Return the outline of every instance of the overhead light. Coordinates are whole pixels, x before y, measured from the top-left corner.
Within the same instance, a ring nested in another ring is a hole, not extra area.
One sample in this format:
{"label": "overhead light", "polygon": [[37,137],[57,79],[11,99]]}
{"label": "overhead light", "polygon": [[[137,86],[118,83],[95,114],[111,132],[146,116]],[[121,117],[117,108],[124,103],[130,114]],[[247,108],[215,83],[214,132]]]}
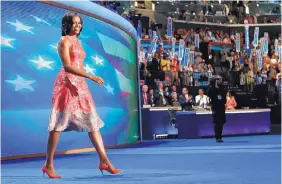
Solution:
{"label": "overhead light", "polygon": [[158,0],[156,3],[159,4]]}
{"label": "overhead light", "polygon": [[184,5],[187,7],[188,7],[188,5]]}
{"label": "overhead light", "polygon": [[257,2],[257,7],[259,7],[259,4]]}
{"label": "overhead light", "polygon": [[174,3],[171,3],[171,5],[174,5]]}

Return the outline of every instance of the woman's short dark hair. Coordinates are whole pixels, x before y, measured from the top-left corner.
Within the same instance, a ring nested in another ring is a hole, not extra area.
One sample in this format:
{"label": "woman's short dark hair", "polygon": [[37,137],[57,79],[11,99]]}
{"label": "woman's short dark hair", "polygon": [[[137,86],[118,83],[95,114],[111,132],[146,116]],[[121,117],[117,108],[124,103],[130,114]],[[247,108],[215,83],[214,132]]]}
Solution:
{"label": "woman's short dark hair", "polygon": [[73,24],[73,18],[74,16],[78,16],[80,18],[81,24],[81,29],[78,35],[76,36],[79,36],[81,31],[82,31],[83,25],[83,20],[80,15],[74,12],[68,12],[67,15],[66,13],[62,19],[62,32],[61,34],[62,36],[69,35],[71,31]]}

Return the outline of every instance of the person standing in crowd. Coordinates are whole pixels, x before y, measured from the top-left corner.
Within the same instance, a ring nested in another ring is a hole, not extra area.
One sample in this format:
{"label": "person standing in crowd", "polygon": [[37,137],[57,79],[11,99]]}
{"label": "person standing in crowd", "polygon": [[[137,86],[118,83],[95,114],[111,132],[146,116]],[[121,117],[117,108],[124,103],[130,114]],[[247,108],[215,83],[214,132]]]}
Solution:
{"label": "person standing in crowd", "polygon": [[178,81],[178,76],[179,66],[179,62],[177,57],[175,55],[172,59],[171,68],[172,77],[171,82],[174,83],[176,81]]}
{"label": "person standing in crowd", "polygon": [[165,74],[165,82],[167,86],[168,84],[168,86],[172,84],[172,79],[171,64],[172,64],[169,58],[168,59],[168,55],[164,53],[163,58],[161,61],[161,66],[162,70]]}
{"label": "person standing in crowd", "polygon": [[210,100],[213,119],[216,142],[221,143],[222,141],[223,143],[222,138],[223,127],[226,122],[225,106],[226,102],[226,93],[222,84],[222,77],[220,76],[215,76],[213,80],[210,83],[210,87],[208,93]]}
{"label": "person standing in crowd", "polygon": [[182,82],[182,86],[193,86],[193,71],[192,64],[189,64],[188,67],[184,67],[183,70],[183,72],[181,74]]}
{"label": "person standing in crowd", "polygon": [[276,79],[276,84],[275,84],[277,89],[278,95],[278,104],[281,104],[281,96],[282,90],[281,92],[282,86],[281,78],[282,78],[281,72],[277,74]]}

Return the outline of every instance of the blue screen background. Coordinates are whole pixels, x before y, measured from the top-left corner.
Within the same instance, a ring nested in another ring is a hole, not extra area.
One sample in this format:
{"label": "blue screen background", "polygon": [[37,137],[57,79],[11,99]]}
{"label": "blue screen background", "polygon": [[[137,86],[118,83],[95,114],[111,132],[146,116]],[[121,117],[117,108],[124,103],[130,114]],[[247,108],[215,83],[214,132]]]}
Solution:
{"label": "blue screen background", "polygon": [[[53,86],[56,77],[62,65],[56,47],[61,35],[61,20],[67,10],[39,2],[1,2],[2,24],[1,62],[2,112],[2,156],[27,154],[45,152],[48,133],[47,129],[49,118]],[[84,23],[82,33],[79,38],[86,53],[84,63],[86,72],[101,76],[105,81],[105,86],[100,86],[88,80],[88,86],[92,94],[99,114],[105,125],[101,130],[106,146],[135,142],[139,139],[138,120],[138,100],[137,65],[136,56],[137,52],[136,43],[130,36],[123,31],[105,22],[81,14]],[[92,147],[86,133],[68,132],[61,135],[57,151]]]}

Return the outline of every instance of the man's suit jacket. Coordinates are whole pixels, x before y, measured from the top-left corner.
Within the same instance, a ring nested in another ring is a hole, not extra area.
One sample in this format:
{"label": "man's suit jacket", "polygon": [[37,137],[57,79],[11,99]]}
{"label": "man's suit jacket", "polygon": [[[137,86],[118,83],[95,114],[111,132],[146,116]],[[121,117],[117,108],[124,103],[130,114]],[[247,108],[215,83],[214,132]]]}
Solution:
{"label": "man's suit jacket", "polygon": [[152,95],[148,94],[148,101],[151,106],[155,106],[155,102],[156,100],[154,95]]}
{"label": "man's suit jacket", "polygon": [[187,111],[191,111],[193,110],[192,105],[194,105],[194,100],[192,95],[188,95],[189,98],[191,98],[191,100],[187,102],[186,103],[186,99],[184,95],[183,94],[179,96],[179,102],[182,107],[183,110]]}
{"label": "man's suit jacket", "polygon": [[[142,91],[141,96],[141,105],[142,107],[145,103],[144,102],[144,94]],[[146,105],[150,105],[149,100],[149,96],[147,92],[146,94],[145,94],[147,98],[147,102],[148,104]]]}
{"label": "man's suit jacket", "polygon": [[[155,100],[155,105],[160,107],[167,105],[169,105],[168,97],[165,93],[165,91],[163,91],[163,95],[159,94],[159,90],[157,90],[159,89],[155,90],[155,95],[154,93],[155,98],[156,102]],[[167,103],[164,105],[163,101],[164,101]]]}

